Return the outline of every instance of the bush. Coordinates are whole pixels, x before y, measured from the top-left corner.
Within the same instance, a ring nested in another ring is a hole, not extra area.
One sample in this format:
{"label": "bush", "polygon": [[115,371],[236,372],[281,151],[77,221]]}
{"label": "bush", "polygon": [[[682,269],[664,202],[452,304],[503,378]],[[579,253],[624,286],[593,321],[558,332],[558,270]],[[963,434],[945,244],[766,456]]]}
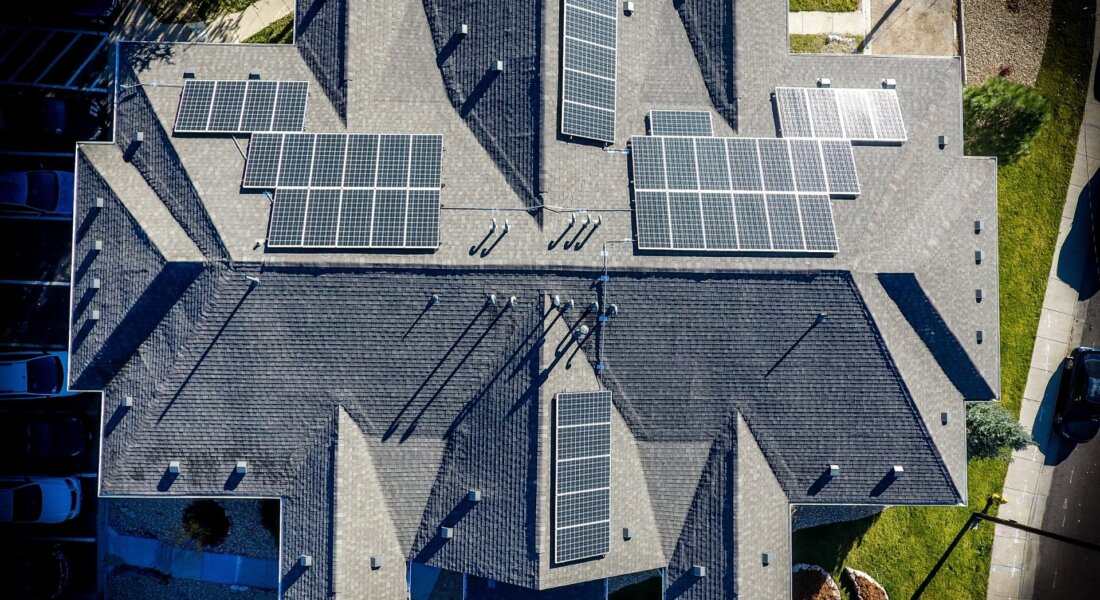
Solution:
{"label": "bush", "polygon": [[185,536],[190,538],[198,543],[200,547],[215,547],[223,543],[228,535],[230,524],[229,518],[224,509],[219,503],[212,500],[196,500],[186,507],[183,513],[183,532]]}
{"label": "bush", "polygon": [[997,403],[975,403],[967,406],[967,445],[970,458],[981,458],[1006,457],[1013,450],[1021,450],[1031,443],[1030,437],[1009,410]]}
{"label": "bush", "polygon": [[1028,154],[1033,140],[1043,126],[1051,117],[1051,104],[1034,88],[995,77],[989,79],[981,85],[967,86],[964,91],[964,140],[967,154],[981,156],[995,156],[1004,163],[1012,162]]}

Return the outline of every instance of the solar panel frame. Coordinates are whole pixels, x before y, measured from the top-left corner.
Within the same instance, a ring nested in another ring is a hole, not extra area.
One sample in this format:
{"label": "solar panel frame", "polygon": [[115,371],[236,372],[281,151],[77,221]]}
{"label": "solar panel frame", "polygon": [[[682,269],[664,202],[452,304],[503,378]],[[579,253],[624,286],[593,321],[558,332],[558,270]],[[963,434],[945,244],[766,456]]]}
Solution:
{"label": "solar panel frame", "polygon": [[605,555],[610,551],[611,457],[611,391],[560,393],[555,397],[554,498],[554,562],[560,564]]}
{"label": "solar panel frame", "polygon": [[814,137],[814,131],[811,123],[810,112],[804,91],[800,88],[777,88],[775,92],[783,137]]}
{"label": "solar panel frame", "polygon": [[239,80],[201,80],[187,79],[184,83],[180,96],[174,128],[174,133],[241,133],[266,132],[301,132],[304,126],[305,113],[308,103],[308,83],[303,81]]}
{"label": "solar panel frame", "polygon": [[[781,131],[784,138],[831,138],[844,139],[859,143],[903,143],[907,141],[907,135],[896,89],[830,88],[809,88],[777,87],[775,91]],[[810,131],[806,130],[799,111],[802,98],[809,115]]]}
{"label": "solar panel frame", "polygon": [[[634,214],[638,249],[725,252],[835,253],[838,248],[835,225],[826,189],[828,185],[822,147],[828,143],[834,152],[846,152],[856,182],[850,142],[842,140],[636,136],[630,142],[631,165],[634,176]],[[789,189],[763,191],[765,168],[761,154],[767,154],[773,172],[769,177],[769,187],[777,188],[776,181],[789,175]],[[803,214],[813,219],[813,231],[808,233]],[[801,208],[801,199],[808,198],[806,209]],[[725,162],[720,168],[716,161],[720,156]],[[728,187],[719,190],[719,181]]]}
{"label": "solar panel frame", "polygon": [[561,69],[562,89],[560,130],[562,134],[611,143],[615,141],[615,119],[617,100],[617,8],[609,10],[608,0],[565,0],[562,16],[562,54]]}
{"label": "solar panel frame", "polygon": [[651,110],[648,119],[650,136],[681,136],[704,137],[713,136],[713,126],[711,113],[707,111],[661,110]]}
{"label": "solar panel frame", "polygon": [[[431,249],[439,247],[439,220],[442,168],[442,136],[437,134],[256,133],[250,143],[242,188],[274,188],[276,192],[272,214],[277,223],[269,225],[268,247],[328,247],[354,249]],[[302,201],[296,194],[285,194],[289,189],[306,191],[301,220],[293,221],[288,216],[298,213],[296,204],[290,212],[278,206],[284,196],[294,202]],[[286,231],[296,223],[301,230],[296,233]]]}

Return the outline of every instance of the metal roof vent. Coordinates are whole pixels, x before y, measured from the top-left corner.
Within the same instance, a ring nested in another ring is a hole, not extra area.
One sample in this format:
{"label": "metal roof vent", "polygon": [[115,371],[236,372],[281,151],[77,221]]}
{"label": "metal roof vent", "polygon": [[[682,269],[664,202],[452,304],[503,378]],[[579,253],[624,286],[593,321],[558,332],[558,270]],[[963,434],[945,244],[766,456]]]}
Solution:
{"label": "metal roof vent", "polygon": [[468,492],[466,497],[468,501],[473,502],[480,502],[482,499],[482,495],[480,490],[472,489],[468,491]]}
{"label": "metal roof vent", "polygon": [[983,224],[981,220],[975,220],[974,223],[974,232],[975,234],[979,234],[981,233],[983,228]]}
{"label": "metal roof vent", "polygon": [[313,560],[311,555],[301,554],[298,560],[299,566],[307,568],[313,566]]}
{"label": "metal roof vent", "polygon": [[180,461],[176,460],[170,462],[168,468],[168,472],[172,474],[179,474],[180,470]]}
{"label": "metal roof vent", "polygon": [[896,85],[896,80],[892,79],[884,79],[882,83],[883,88],[888,89],[895,89],[897,84]]}
{"label": "metal roof vent", "polygon": [[829,477],[832,478],[839,476],[840,472],[840,466],[836,464],[829,464]]}
{"label": "metal roof vent", "polygon": [[556,308],[561,306],[561,300],[559,295],[553,295],[551,300],[552,304],[552,306]]}
{"label": "metal roof vent", "polygon": [[251,71],[248,76],[249,81],[250,80],[260,80],[261,78],[261,73],[258,71]]}
{"label": "metal roof vent", "polygon": [[144,132],[142,131],[137,131],[134,138],[134,143],[140,143],[144,142]]}
{"label": "metal roof vent", "polygon": [[631,528],[625,527],[623,530],[623,539],[626,541],[630,541],[633,537],[633,532]]}
{"label": "metal roof vent", "polygon": [[617,305],[613,304],[609,304],[606,311],[606,315],[610,317],[617,315],[618,310]]}
{"label": "metal roof vent", "polygon": [[623,2],[623,11],[626,16],[631,16],[635,10],[634,2],[630,1]]}
{"label": "metal roof vent", "polygon": [[976,250],[974,255],[975,259],[975,264],[981,264],[984,258],[984,254],[982,250]]}
{"label": "metal roof vent", "polygon": [[195,79],[195,72],[193,71],[185,71],[183,74],[183,78],[186,79]]}
{"label": "metal roof vent", "polygon": [[98,278],[93,278],[90,286],[92,290],[93,289],[99,289],[101,286],[101,280]]}
{"label": "metal roof vent", "polygon": [[896,465],[893,467],[892,474],[895,479],[902,477],[904,474],[904,467],[901,465]]}
{"label": "metal roof vent", "polygon": [[598,301],[594,301],[588,305],[588,309],[589,311],[594,313],[598,313],[600,309],[600,305]]}
{"label": "metal roof vent", "polygon": [[574,306],[574,301],[571,299],[567,299],[569,300],[566,300],[562,307],[562,311],[567,311],[571,310]]}
{"label": "metal roof vent", "polygon": [[984,292],[982,288],[977,288],[975,291],[975,299],[978,303],[982,302],[984,296]]}
{"label": "metal roof vent", "polygon": [[496,73],[504,72],[504,60],[496,60],[492,65],[491,70]]}
{"label": "metal roof vent", "polygon": [[105,199],[102,197],[96,197],[95,200],[95,205],[94,203],[95,208],[104,208],[105,204]]}
{"label": "metal roof vent", "polygon": [[691,568],[691,573],[693,576],[701,578],[706,576],[707,571],[705,566],[699,565],[693,565]]}
{"label": "metal roof vent", "polygon": [[379,555],[375,555],[370,557],[370,565],[371,569],[376,570],[380,569],[384,564],[384,557]]}
{"label": "metal roof vent", "polygon": [[429,299],[429,306],[432,306],[438,304],[440,300],[440,296],[437,294],[431,294],[430,298]]}
{"label": "metal roof vent", "polygon": [[580,340],[587,336],[589,332],[589,327],[585,325],[582,325],[573,331],[573,335],[575,339]]}
{"label": "metal roof vent", "polygon": [[468,35],[469,29],[469,25],[465,23],[460,23],[457,27],[455,31],[455,35],[461,37]]}
{"label": "metal roof vent", "polygon": [[104,246],[103,242],[104,241],[96,239],[98,240],[94,240],[93,246],[93,250],[99,252],[97,251],[102,251],[102,250]]}
{"label": "metal roof vent", "polygon": [[235,467],[235,473],[243,475],[247,473],[248,469],[248,464],[246,460],[237,460]]}
{"label": "metal roof vent", "polygon": [[944,149],[948,143],[948,137],[945,135],[938,135],[938,145],[940,149]]}
{"label": "metal roof vent", "polygon": [[97,309],[93,309],[89,318],[89,320],[93,321],[97,321],[100,319],[101,315],[100,311]]}
{"label": "metal roof vent", "polygon": [[510,296],[508,303],[509,308],[514,308],[518,305],[518,300],[516,296]]}
{"label": "metal roof vent", "polygon": [[125,408],[132,408],[134,403],[133,397],[128,395],[122,399],[121,406]]}
{"label": "metal roof vent", "polygon": [[977,330],[976,333],[976,342],[981,345],[984,341],[984,330]]}
{"label": "metal roof vent", "polygon": [[486,302],[486,306],[495,306],[497,302],[496,303],[496,298],[495,294],[489,294],[487,297]]}
{"label": "metal roof vent", "polygon": [[831,88],[831,80],[828,78],[819,78],[817,81],[817,86],[821,88]]}
{"label": "metal roof vent", "polygon": [[444,539],[452,539],[454,536],[454,529],[450,527],[440,527],[439,532],[440,537]]}
{"label": "metal roof vent", "polygon": [[949,421],[949,413],[947,412],[941,412],[941,424],[943,425],[947,425]]}
{"label": "metal roof vent", "polygon": [[766,567],[770,565],[771,557],[770,553],[764,552],[766,553],[762,553],[762,565]]}

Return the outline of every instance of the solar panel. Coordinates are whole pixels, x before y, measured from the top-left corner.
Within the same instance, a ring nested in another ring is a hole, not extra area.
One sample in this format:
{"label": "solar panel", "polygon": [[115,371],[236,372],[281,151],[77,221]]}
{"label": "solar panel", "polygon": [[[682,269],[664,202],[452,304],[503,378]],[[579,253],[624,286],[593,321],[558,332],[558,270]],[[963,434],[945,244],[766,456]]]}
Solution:
{"label": "solar panel", "polygon": [[299,81],[223,80],[190,80],[185,80],[181,95],[174,129],[176,133],[240,133],[270,131],[302,131],[304,124],[304,118],[308,94],[308,83]]}
{"label": "solar panel", "polygon": [[713,136],[713,126],[710,112],[704,111],[653,110],[649,114],[649,133],[653,136]]}
{"label": "solar panel", "polygon": [[776,87],[776,101],[783,138],[836,138],[859,142],[889,142],[898,143],[906,141],[907,137],[897,95],[894,89],[801,88]]}
{"label": "solar panel", "polygon": [[251,137],[242,188],[276,188],[268,241],[268,247],[409,248],[438,248],[442,150],[442,137],[438,135],[374,134],[255,133]]}
{"label": "solar panel", "polygon": [[617,68],[617,2],[606,0],[566,0],[563,16],[562,101],[561,132],[567,135],[613,143],[615,138],[616,86]]}
{"label": "solar panel", "polygon": [[556,397],[555,474],[555,563],[564,563],[607,554],[610,549],[610,496],[611,448],[610,435],[612,394],[608,391],[575,393],[561,393]]}
{"label": "solar panel", "polygon": [[848,195],[859,191],[849,142],[840,140],[635,136],[630,143],[631,165],[634,177],[635,223],[639,249],[732,252],[836,252],[838,247],[828,192]]}

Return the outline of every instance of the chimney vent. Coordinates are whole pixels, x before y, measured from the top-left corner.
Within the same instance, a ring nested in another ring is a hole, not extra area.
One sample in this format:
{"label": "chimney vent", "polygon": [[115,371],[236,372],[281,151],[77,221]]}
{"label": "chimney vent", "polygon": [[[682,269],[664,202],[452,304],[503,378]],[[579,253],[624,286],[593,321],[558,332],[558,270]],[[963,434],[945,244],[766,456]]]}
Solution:
{"label": "chimney vent", "polygon": [[139,131],[135,133],[134,142],[136,143],[140,143],[144,142],[144,133],[143,131]]}
{"label": "chimney vent", "polygon": [[975,291],[975,299],[978,303],[982,302],[984,296],[984,292],[982,288],[977,288]]}
{"label": "chimney vent", "polygon": [[977,330],[976,333],[976,340],[978,344],[982,344],[984,341],[984,330]]}
{"label": "chimney vent", "polygon": [[626,1],[623,5],[623,11],[626,16],[631,16],[635,9],[634,2],[630,1]]}
{"label": "chimney vent", "polygon": [[168,472],[172,474],[179,474],[180,470],[180,461],[176,460],[170,462],[168,469]]}
{"label": "chimney vent", "polygon": [[455,35],[459,37],[463,37],[468,35],[469,29],[469,24],[463,23],[458,25],[455,31]]}
{"label": "chimney vent", "polygon": [[982,250],[976,250],[975,253],[975,264],[981,264],[984,258],[984,254]]}
{"label": "chimney vent", "polygon": [[123,399],[121,405],[126,408],[132,408],[134,403],[132,396],[126,395]]}
{"label": "chimney vent", "polygon": [[486,301],[486,305],[489,306],[495,306],[496,304],[496,298],[495,294],[489,294],[487,297]]}
{"label": "chimney vent", "polygon": [[766,567],[770,565],[771,556],[770,553],[763,553],[762,556],[762,565]]}
{"label": "chimney vent", "polygon": [[840,466],[836,464],[829,464],[829,475],[832,479],[840,475]]}
{"label": "chimney vent", "polygon": [[983,224],[981,220],[975,220],[974,225],[974,232],[975,234],[979,234],[981,233],[983,228]]}
{"label": "chimney vent", "polygon": [[100,319],[101,315],[100,311],[97,309],[93,309],[89,318],[92,321],[97,321]]}
{"label": "chimney vent", "polygon": [[514,308],[518,305],[518,300],[516,296],[510,296],[508,303],[508,304],[510,308]]}
{"label": "chimney vent", "polygon": [[561,306],[561,300],[559,295],[553,295],[552,298],[552,306],[556,308]]}
{"label": "chimney vent", "polygon": [[480,490],[472,489],[468,491],[467,500],[471,502],[480,502],[482,499],[482,495]]}
{"label": "chimney vent", "polygon": [[248,79],[253,80],[260,80],[261,78],[261,73],[258,71],[251,71],[248,76]]}
{"label": "chimney vent", "polygon": [[371,556],[370,563],[371,569],[376,570],[381,568],[384,564],[384,560],[383,556],[377,555],[375,556]]}
{"label": "chimney vent", "polygon": [[817,83],[818,87],[823,88],[831,88],[831,80],[828,78],[818,78]]}
{"label": "chimney vent", "polygon": [[248,465],[246,460],[236,460],[235,472],[242,475],[247,473],[248,469]]}
{"label": "chimney vent", "polygon": [[186,79],[195,79],[195,72],[193,71],[185,71],[183,74],[183,78]]}
{"label": "chimney vent", "polygon": [[896,85],[896,80],[892,79],[884,79],[882,84],[885,89],[895,89],[897,84]]}
{"label": "chimney vent", "polygon": [[452,539],[454,536],[454,532],[453,528],[449,527],[441,527],[439,530],[439,534],[441,538],[446,539]]}
{"label": "chimney vent", "polygon": [[633,537],[633,533],[631,528],[627,527],[623,529],[623,539],[626,541],[630,541]]}
{"label": "chimney vent", "polygon": [[904,467],[901,465],[895,465],[892,472],[895,479],[902,477],[904,474]]}
{"label": "chimney vent", "polygon": [[93,249],[95,251],[102,251],[102,250],[104,246],[103,242],[104,241],[96,239],[98,240],[94,240]]}
{"label": "chimney vent", "polygon": [[691,574],[696,577],[700,578],[705,577],[707,572],[705,566],[699,565],[693,565],[691,569]]}
{"label": "chimney vent", "polygon": [[101,286],[101,280],[98,278],[93,278],[90,287],[93,289],[99,289]]}
{"label": "chimney vent", "polygon": [[949,421],[949,413],[947,412],[941,412],[941,424],[943,425],[947,425]]}
{"label": "chimney vent", "polygon": [[105,201],[103,197],[96,197],[95,202],[95,208],[104,208],[105,204]]}
{"label": "chimney vent", "polygon": [[300,566],[307,568],[312,566],[313,562],[312,556],[306,554],[302,554],[299,558],[298,562]]}
{"label": "chimney vent", "polygon": [[504,60],[496,60],[493,64],[491,70],[496,73],[500,73],[504,71]]}

